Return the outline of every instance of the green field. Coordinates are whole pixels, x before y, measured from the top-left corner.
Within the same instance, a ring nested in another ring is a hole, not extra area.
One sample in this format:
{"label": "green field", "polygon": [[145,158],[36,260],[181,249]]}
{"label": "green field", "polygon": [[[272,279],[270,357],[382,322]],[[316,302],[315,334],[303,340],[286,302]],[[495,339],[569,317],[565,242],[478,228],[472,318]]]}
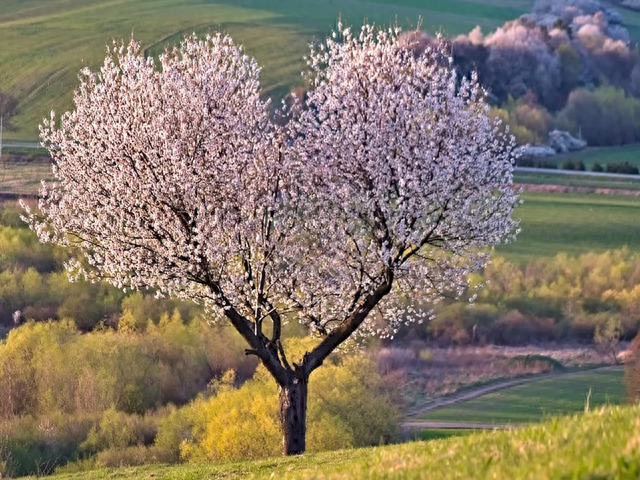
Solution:
{"label": "green field", "polygon": [[[522,197],[525,203],[516,210],[514,216],[522,220],[520,226],[522,230],[515,243],[498,247],[497,252],[511,260],[520,261],[553,256],[560,252],[577,255],[590,251],[600,251],[619,248],[626,246],[632,249],[640,249],[640,199],[622,196],[560,194],[552,193],[524,193]],[[27,194],[35,194],[42,178],[50,179],[49,165],[34,162],[0,165],[0,193]]]}
{"label": "green field", "polygon": [[589,251],[600,251],[627,246],[632,249],[640,249],[640,199],[620,196],[527,193],[522,194],[524,202],[514,213],[514,217],[522,219],[520,226],[522,231],[515,243],[499,247],[496,251],[512,260],[525,260],[536,258],[553,256],[560,252],[577,255]]}
{"label": "green field", "polygon": [[524,184],[547,185],[556,185],[568,187],[574,187],[587,188],[591,190],[602,189],[625,190],[640,190],[640,175],[636,178],[595,176],[564,174],[560,172],[556,173],[538,172],[528,172],[516,171],[514,174],[514,182]]}
{"label": "green field", "polygon": [[514,424],[537,422],[549,415],[565,415],[584,411],[589,391],[591,391],[589,402],[591,408],[607,405],[616,405],[622,403],[624,398],[623,372],[621,368],[614,370],[583,372],[542,380],[513,387],[482,396],[459,404],[430,412],[420,418],[427,420],[479,423]]}
{"label": "green field", "polygon": [[379,23],[388,24],[396,19],[404,27],[415,26],[421,17],[425,29],[443,31],[448,34],[466,33],[479,24],[487,32],[531,9],[532,0],[206,0],[0,0],[0,89],[19,98],[19,113],[12,121],[14,129],[5,136],[16,139],[37,139],[37,126],[52,108],[58,111],[69,108],[72,88],[76,85],[78,71],[85,65],[96,67],[104,57],[105,47],[113,39],[127,39],[132,35],[154,53],[167,41],[179,38],[185,33],[219,30],[228,32],[264,65],[263,82],[267,91],[279,97],[300,82],[300,72],[304,66],[303,57],[312,38],[326,35],[341,14],[346,22],[356,24],[366,18]]}
{"label": "green field", "polygon": [[217,463],[170,466],[156,465],[53,476],[51,480],[105,480],[110,479],[143,480],[263,479],[306,480],[316,479],[333,480],[361,479],[410,480],[414,479],[449,480],[487,479],[498,480],[531,479],[541,480],[572,479],[602,479],[637,480],[640,473],[640,407],[613,408],[568,418],[557,419],[529,428],[512,431],[482,433],[456,438],[375,448],[347,450],[294,457],[232,463]]}
{"label": "green field", "polygon": [[623,163],[627,162],[633,165],[640,166],[640,145],[634,144],[620,147],[591,148],[581,151],[571,153],[550,158],[560,166],[564,160],[582,160],[589,171],[592,165],[597,162],[604,166],[608,163]]}

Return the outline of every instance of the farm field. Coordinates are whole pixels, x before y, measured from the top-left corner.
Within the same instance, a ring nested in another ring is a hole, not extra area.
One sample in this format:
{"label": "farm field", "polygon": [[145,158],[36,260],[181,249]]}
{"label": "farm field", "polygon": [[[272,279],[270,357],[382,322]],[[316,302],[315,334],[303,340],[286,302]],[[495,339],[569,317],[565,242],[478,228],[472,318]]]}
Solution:
{"label": "farm field", "polygon": [[586,402],[590,392],[589,404],[591,408],[622,403],[624,398],[623,371],[619,369],[592,371],[569,374],[516,386],[485,395],[465,402],[433,411],[420,417],[425,420],[449,421],[475,423],[519,424],[539,421],[549,416],[572,414],[584,411]]}
{"label": "farm field", "polygon": [[[554,256],[560,252],[576,255],[590,251],[599,251],[623,247],[640,248],[640,198],[617,196],[525,192],[522,196],[524,203],[516,211],[514,216],[521,219],[521,233],[515,243],[498,247],[497,252],[510,260],[521,261]],[[0,194],[36,194],[41,179],[50,179],[50,167],[46,164],[38,162],[30,163],[6,163],[0,167]]]}
{"label": "farm field", "polygon": [[600,177],[585,175],[556,173],[538,172],[528,172],[516,171],[514,174],[514,182],[522,184],[547,185],[556,185],[566,187],[575,187],[593,189],[631,190],[636,191],[640,191],[640,176],[637,178],[631,178]]}
{"label": "farm field", "polygon": [[40,162],[16,163],[10,161],[0,165],[0,195],[4,194],[23,195],[32,195],[36,193],[40,185],[41,180],[43,179],[48,181],[52,179],[51,168],[48,163]]}
{"label": "farm field", "polygon": [[51,480],[69,480],[73,479],[100,480],[112,479],[139,480],[153,478],[165,480],[190,480],[215,478],[219,480],[246,479],[256,480],[273,478],[293,480],[313,479],[338,480],[356,478],[397,479],[479,479],[510,480],[517,478],[534,478],[540,480],[564,478],[598,478],[613,478],[628,479],[637,478],[640,462],[637,440],[637,433],[640,428],[640,407],[614,408],[587,414],[557,419],[525,429],[475,434],[456,438],[365,449],[354,449],[303,456],[230,463],[188,464],[173,467],[158,465],[87,472],[53,476]]}
{"label": "farm field", "polygon": [[515,243],[498,247],[496,251],[511,260],[521,261],[537,258],[553,256],[560,252],[576,255],[590,251],[600,251],[627,246],[632,249],[640,249],[640,199],[619,196],[531,193],[526,192],[521,196],[525,203],[515,210],[514,216],[521,219],[521,233]]}
{"label": "farm field", "polygon": [[627,162],[632,165],[640,166],[640,145],[635,144],[618,147],[592,148],[550,158],[560,166],[564,160],[582,160],[589,171],[595,162],[599,162],[603,167],[608,163],[623,163]]}
{"label": "farm field", "polygon": [[421,19],[425,29],[453,35],[468,32],[478,24],[487,32],[530,9],[534,0],[372,0],[48,0],[2,0],[0,11],[0,45],[12,47],[0,49],[0,89],[13,95],[19,100],[18,113],[12,120],[13,130],[6,133],[6,138],[35,140],[38,135],[37,126],[53,108],[60,113],[70,107],[71,93],[77,82],[77,74],[83,66],[97,67],[104,57],[106,45],[113,39],[128,39],[133,35],[151,53],[158,53],[164,44],[178,39],[188,32],[227,31],[264,65],[263,84],[267,93],[280,97],[301,81],[300,72],[304,67],[303,55],[307,53],[309,41],[328,33],[340,15],[348,23],[356,24],[365,18],[386,25],[396,20],[405,28],[412,28]]}

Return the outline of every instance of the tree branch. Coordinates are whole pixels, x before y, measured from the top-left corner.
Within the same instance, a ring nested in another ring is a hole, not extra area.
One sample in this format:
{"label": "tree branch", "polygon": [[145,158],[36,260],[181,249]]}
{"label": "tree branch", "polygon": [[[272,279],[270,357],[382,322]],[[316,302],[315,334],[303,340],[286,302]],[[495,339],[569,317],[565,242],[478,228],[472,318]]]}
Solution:
{"label": "tree branch", "polygon": [[375,291],[367,296],[366,300],[348,317],[334,330],[329,334],[325,338],[318,346],[305,356],[302,367],[306,375],[310,375],[312,371],[320,366],[323,362],[337,347],[351,336],[365,320],[369,314],[375,307],[391,290],[394,277],[393,270],[387,269],[385,273],[385,279]]}

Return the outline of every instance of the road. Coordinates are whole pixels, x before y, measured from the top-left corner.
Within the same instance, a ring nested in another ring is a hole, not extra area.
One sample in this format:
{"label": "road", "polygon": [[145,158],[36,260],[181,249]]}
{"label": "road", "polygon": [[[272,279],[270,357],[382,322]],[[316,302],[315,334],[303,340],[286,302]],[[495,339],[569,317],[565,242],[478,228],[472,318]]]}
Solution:
{"label": "road", "polygon": [[38,142],[23,142],[5,141],[2,145],[3,148],[17,148],[32,149],[36,149],[43,148],[41,144]]}

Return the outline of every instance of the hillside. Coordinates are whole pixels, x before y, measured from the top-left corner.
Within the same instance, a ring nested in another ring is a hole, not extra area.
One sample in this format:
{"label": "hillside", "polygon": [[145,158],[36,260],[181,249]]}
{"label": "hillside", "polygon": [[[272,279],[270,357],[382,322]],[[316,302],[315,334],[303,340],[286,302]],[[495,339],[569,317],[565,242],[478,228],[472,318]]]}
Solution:
{"label": "hillside", "polygon": [[0,48],[0,88],[18,98],[18,113],[13,120],[13,131],[8,132],[7,138],[37,139],[37,126],[51,109],[62,110],[70,106],[71,92],[76,84],[78,71],[85,65],[96,67],[104,57],[105,45],[113,39],[128,39],[133,32],[137,40],[155,53],[166,43],[193,31],[200,33],[219,30],[228,32],[265,66],[263,81],[266,90],[278,95],[284,94],[300,81],[300,72],[304,65],[302,58],[307,51],[307,44],[313,37],[326,35],[340,14],[349,23],[361,22],[364,18],[381,23],[397,21],[405,27],[415,25],[421,17],[424,27],[452,34],[466,33],[478,24],[488,31],[528,10],[533,0],[451,0],[373,0],[102,0],[2,0],[0,11],[0,45],[10,45],[12,48]]}
{"label": "hillside", "polygon": [[52,480],[84,479],[89,480],[119,479],[136,480],[150,479],[175,480],[215,479],[226,480],[245,478],[258,480],[272,478],[293,480],[314,479],[436,479],[440,480],[477,479],[511,480],[516,479],[602,479],[606,478],[637,479],[640,473],[640,406],[623,408],[615,407],[566,418],[558,418],[537,426],[513,431],[492,432],[436,441],[411,443],[387,447],[331,452],[294,458],[275,458],[261,461],[178,466],[174,467],[156,466],[87,472],[54,476]]}

